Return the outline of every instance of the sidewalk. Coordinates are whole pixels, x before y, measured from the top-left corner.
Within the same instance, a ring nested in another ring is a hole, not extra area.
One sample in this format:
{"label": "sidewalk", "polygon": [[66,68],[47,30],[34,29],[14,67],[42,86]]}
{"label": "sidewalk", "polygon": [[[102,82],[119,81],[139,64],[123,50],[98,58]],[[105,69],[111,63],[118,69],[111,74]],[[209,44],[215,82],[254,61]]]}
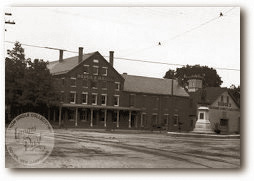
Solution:
{"label": "sidewalk", "polygon": [[191,137],[206,138],[216,138],[221,139],[219,138],[224,139],[240,139],[240,134],[227,135],[213,134],[197,133],[187,132],[189,133],[173,132],[168,132],[166,133],[170,136],[179,137]]}
{"label": "sidewalk", "polygon": [[172,132],[160,131],[162,132],[155,130],[157,131],[146,130],[120,129],[110,130],[102,129],[80,128],[70,128],[66,129],[55,129],[63,131],[65,130],[72,131],[79,131],[90,132],[107,133],[111,133],[122,134],[120,133],[129,134],[163,134],[167,136],[178,137],[191,137],[204,138],[208,138],[227,139],[240,139],[240,135],[239,134],[229,135],[210,134],[199,133],[185,132]]}

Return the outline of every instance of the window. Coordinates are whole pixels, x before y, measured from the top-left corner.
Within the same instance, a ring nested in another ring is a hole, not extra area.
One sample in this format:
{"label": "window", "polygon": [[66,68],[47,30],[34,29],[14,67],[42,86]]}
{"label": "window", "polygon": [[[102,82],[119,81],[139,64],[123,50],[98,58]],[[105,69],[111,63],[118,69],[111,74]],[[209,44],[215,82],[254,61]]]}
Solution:
{"label": "window", "polygon": [[120,82],[115,82],[115,90],[120,90]]}
{"label": "window", "polygon": [[86,122],[88,120],[87,117],[87,111],[85,110],[81,110],[80,115],[80,119],[82,122]]}
{"label": "window", "polygon": [[94,75],[98,75],[98,66],[93,66],[93,73]]}
{"label": "window", "polygon": [[97,93],[92,93],[92,105],[97,105]]}
{"label": "window", "polygon": [[157,114],[155,112],[152,116],[152,120],[153,126],[157,125],[158,123]]}
{"label": "window", "polygon": [[91,86],[93,89],[97,89],[97,82],[92,80],[91,82]]}
{"label": "window", "polygon": [[102,81],[101,84],[101,88],[104,90],[108,89],[107,88],[107,82],[106,81]]}
{"label": "window", "polygon": [[83,79],[82,83],[83,87],[88,88],[88,80],[87,79]]}
{"label": "window", "polygon": [[74,121],[74,110],[69,110],[68,113],[68,120],[70,121]]}
{"label": "window", "polygon": [[94,59],[93,62],[95,63],[99,63],[99,60],[98,59]]}
{"label": "window", "polygon": [[84,74],[89,74],[89,65],[84,65]]}
{"label": "window", "polygon": [[107,76],[107,69],[109,68],[106,67],[102,67],[102,76]]}
{"label": "window", "polygon": [[119,95],[114,95],[113,99],[114,98],[113,104],[114,102],[114,106],[119,106]]}
{"label": "window", "polygon": [[224,102],[224,98],[225,97],[221,96],[221,102]]}
{"label": "window", "polygon": [[163,119],[164,125],[166,125],[168,124],[168,114],[164,114],[164,121]]}
{"label": "window", "polygon": [[60,79],[62,80],[61,83],[63,87],[65,84],[65,78]]}
{"label": "window", "polygon": [[173,117],[173,122],[174,126],[178,125],[178,122],[179,118],[177,114],[176,113]]}
{"label": "window", "polygon": [[70,77],[70,83],[71,87],[75,87],[76,85],[76,78],[72,77],[71,79]]}
{"label": "window", "polygon": [[199,115],[199,119],[204,119],[204,113],[200,113]]}
{"label": "window", "polygon": [[141,127],[143,127],[147,125],[147,118],[146,113],[142,113],[142,116]]}
{"label": "window", "polygon": [[221,119],[220,121],[220,125],[223,126],[227,126],[228,124],[228,120],[226,119]]}
{"label": "window", "polygon": [[87,92],[83,92],[81,96],[82,105],[83,104],[87,104],[88,100],[88,93]]}
{"label": "window", "polygon": [[101,110],[100,113],[100,121],[103,122],[105,121],[105,110]]}
{"label": "window", "polygon": [[134,94],[130,94],[130,106],[134,106],[135,102],[135,95]]}
{"label": "window", "polygon": [[61,91],[60,96],[60,101],[63,102],[65,101],[65,98],[64,91]]}
{"label": "window", "polygon": [[101,97],[101,105],[104,105],[104,107],[107,103],[107,95],[106,94],[102,94]]}
{"label": "window", "polygon": [[70,103],[75,103],[76,101],[76,92],[72,91],[70,93]]}

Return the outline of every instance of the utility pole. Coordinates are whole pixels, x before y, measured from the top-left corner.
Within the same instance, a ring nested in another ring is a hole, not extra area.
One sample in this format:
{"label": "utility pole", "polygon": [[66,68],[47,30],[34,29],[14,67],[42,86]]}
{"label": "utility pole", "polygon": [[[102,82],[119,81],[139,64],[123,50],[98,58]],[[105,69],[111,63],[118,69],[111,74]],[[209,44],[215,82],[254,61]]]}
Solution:
{"label": "utility pole", "polygon": [[[9,24],[14,25],[16,23],[14,21],[6,20],[5,19],[5,24]],[[12,14],[10,13],[5,13],[5,16],[12,16]],[[7,29],[4,30],[7,31]]]}

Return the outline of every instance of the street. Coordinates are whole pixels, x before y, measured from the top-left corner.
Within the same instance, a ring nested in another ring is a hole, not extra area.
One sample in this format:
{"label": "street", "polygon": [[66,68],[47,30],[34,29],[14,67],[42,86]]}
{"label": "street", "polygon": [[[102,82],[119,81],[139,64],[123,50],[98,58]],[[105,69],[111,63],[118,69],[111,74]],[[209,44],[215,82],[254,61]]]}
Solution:
{"label": "street", "polygon": [[69,130],[59,129],[55,129],[55,145],[53,150],[49,157],[41,164],[32,166],[26,166],[15,162],[6,150],[6,167],[11,168],[28,168],[32,167],[37,168],[240,168],[240,139],[214,138],[210,138],[202,137],[198,138],[189,136],[185,137],[175,137],[166,133],[136,132],[116,132],[76,130],[68,129]]}

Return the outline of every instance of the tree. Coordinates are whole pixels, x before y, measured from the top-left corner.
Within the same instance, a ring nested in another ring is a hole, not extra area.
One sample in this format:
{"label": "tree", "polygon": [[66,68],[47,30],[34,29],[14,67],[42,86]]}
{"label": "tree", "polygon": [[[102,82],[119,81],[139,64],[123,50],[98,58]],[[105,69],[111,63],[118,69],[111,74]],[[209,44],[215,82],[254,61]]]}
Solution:
{"label": "tree", "polygon": [[26,64],[27,64],[25,57],[24,50],[19,42],[15,42],[14,47],[12,50],[7,50],[7,53],[8,57],[6,57],[5,62],[5,101],[6,105],[8,108],[8,114],[13,114],[13,110],[14,111],[21,107],[21,101],[20,97],[21,97],[23,92],[24,76],[26,68]]}
{"label": "tree", "polygon": [[175,71],[171,69],[169,69],[166,73],[163,78],[172,79],[176,78],[174,77]]}
{"label": "tree", "polygon": [[12,51],[8,50],[8,56],[5,61],[6,69],[6,79],[5,81],[6,87],[5,91],[6,95],[6,99],[7,113],[12,115],[12,117],[24,111],[32,111],[40,113],[46,113],[48,107],[58,105],[59,97],[53,86],[53,78],[49,71],[47,67],[47,63],[42,60],[36,59],[33,62],[29,59],[25,59],[24,49],[22,48],[20,43],[16,42]]}
{"label": "tree", "polygon": [[23,106],[25,106],[28,110],[29,111],[45,112],[47,108],[51,107],[49,106],[54,106],[58,104],[58,95],[54,89],[52,76],[49,71],[47,67],[47,62],[42,61],[44,60],[35,59],[34,61],[28,60],[28,65],[24,78],[25,79],[24,86],[25,87],[21,98]]}
{"label": "tree", "polygon": [[240,105],[240,84],[237,88],[236,86],[232,84],[229,89],[229,91],[237,103]]}
{"label": "tree", "polygon": [[[218,75],[216,70],[207,66],[193,65],[195,66],[186,65],[186,66],[179,68],[178,67],[175,74],[175,78],[177,78],[180,84],[181,85],[185,87],[187,84],[188,77],[196,75],[203,77],[203,87],[220,87],[223,81],[222,81],[220,76]],[[164,77],[165,78],[171,78],[172,72],[171,68],[169,71],[167,71]]]}

